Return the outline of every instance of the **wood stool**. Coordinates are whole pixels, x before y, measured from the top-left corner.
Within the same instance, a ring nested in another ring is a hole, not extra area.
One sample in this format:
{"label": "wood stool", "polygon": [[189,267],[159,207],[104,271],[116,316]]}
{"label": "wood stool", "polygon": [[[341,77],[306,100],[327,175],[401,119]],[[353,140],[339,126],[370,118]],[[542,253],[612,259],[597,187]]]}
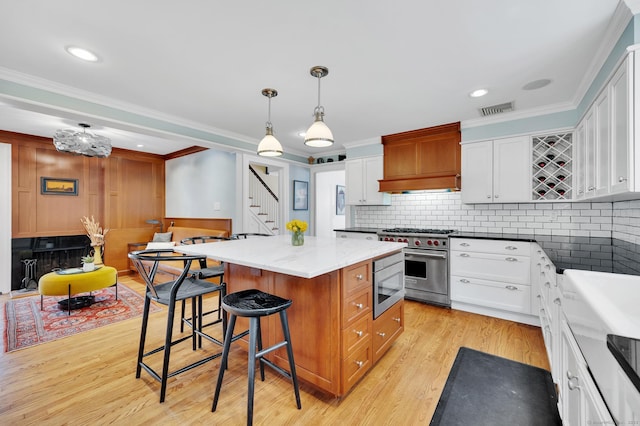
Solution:
{"label": "wood stool", "polygon": [[[294,386],[297,408],[301,410],[301,403],[292,347],[286,311],[291,305],[292,301],[254,289],[250,289],[229,294],[223,297],[222,306],[230,315],[225,337],[221,363],[213,402],[212,411],[216,411],[219,396],[225,369],[227,368],[227,361],[237,316],[249,318],[248,389],[248,413],[247,424],[251,426],[253,419],[253,403],[256,359],[260,364],[260,370],[261,380],[264,381],[264,364],[268,365],[277,372],[291,380]],[[279,312],[284,339],[285,340],[263,350],[260,325],[260,318],[271,315]],[[265,355],[286,345],[290,369],[290,373],[264,358]]]}

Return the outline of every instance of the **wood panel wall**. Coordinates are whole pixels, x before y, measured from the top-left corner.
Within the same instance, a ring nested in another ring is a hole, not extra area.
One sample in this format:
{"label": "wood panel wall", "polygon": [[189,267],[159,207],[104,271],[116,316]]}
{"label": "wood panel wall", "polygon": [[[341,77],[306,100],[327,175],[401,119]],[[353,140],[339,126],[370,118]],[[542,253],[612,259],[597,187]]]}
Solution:
{"label": "wood panel wall", "polygon": [[[129,242],[149,241],[157,227],[147,224],[146,220],[164,218],[164,187],[165,183],[164,160],[161,156],[114,148],[111,156],[105,159],[84,157],[55,151],[52,139],[10,132],[0,131],[0,142],[12,144],[12,238],[85,234],[80,219],[84,216],[94,216],[103,228],[111,229],[106,236],[104,261],[120,271],[128,271],[127,255]],[[45,195],[40,192],[41,177],[78,179],[78,195]]]}

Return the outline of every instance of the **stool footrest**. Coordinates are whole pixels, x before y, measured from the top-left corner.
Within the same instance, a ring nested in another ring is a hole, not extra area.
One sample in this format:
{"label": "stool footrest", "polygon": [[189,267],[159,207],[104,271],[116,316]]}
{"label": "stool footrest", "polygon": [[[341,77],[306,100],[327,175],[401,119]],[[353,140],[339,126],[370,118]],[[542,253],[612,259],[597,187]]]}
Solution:
{"label": "stool footrest", "polygon": [[263,358],[261,361],[283,376],[288,378],[292,380],[292,375],[287,371],[268,360]]}
{"label": "stool footrest", "polygon": [[256,352],[255,358],[258,359],[271,352],[287,345],[289,343],[286,341],[282,341],[268,348],[264,349],[257,353]]}

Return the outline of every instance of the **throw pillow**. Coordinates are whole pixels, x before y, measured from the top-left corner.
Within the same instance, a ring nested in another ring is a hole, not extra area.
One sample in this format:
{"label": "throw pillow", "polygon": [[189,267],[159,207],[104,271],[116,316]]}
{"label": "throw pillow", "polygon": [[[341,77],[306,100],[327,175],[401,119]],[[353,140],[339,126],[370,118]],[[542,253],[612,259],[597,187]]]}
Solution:
{"label": "throw pillow", "polygon": [[172,237],[172,232],[158,233],[157,231],[155,234],[154,232],[153,242],[170,242]]}

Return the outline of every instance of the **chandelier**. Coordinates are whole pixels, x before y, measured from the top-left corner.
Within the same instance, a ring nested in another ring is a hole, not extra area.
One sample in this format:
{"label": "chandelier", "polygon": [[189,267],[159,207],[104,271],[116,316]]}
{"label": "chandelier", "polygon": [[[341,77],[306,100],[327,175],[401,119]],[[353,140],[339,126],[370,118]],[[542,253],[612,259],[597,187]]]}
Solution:
{"label": "chandelier", "polygon": [[324,113],[324,108],[321,104],[320,99],[320,80],[328,74],[328,68],[321,66],[313,66],[310,71],[311,75],[318,78],[318,105],[315,107],[314,112],[315,119],[313,124],[309,128],[306,133],[304,142],[307,146],[316,147],[324,147],[331,146],[334,142],[333,136],[331,131],[323,121]]}
{"label": "chandelier", "polygon": [[87,132],[86,129],[92,127],[88,124],[84,123],[77,124],[84,129],[80,131],[72,129],[57,130],[53,138],[54,145],[57,151],[61,152],[65,152],[93,157],[105,158],[111,154],[112,148],[110,139],[105,137]]}

